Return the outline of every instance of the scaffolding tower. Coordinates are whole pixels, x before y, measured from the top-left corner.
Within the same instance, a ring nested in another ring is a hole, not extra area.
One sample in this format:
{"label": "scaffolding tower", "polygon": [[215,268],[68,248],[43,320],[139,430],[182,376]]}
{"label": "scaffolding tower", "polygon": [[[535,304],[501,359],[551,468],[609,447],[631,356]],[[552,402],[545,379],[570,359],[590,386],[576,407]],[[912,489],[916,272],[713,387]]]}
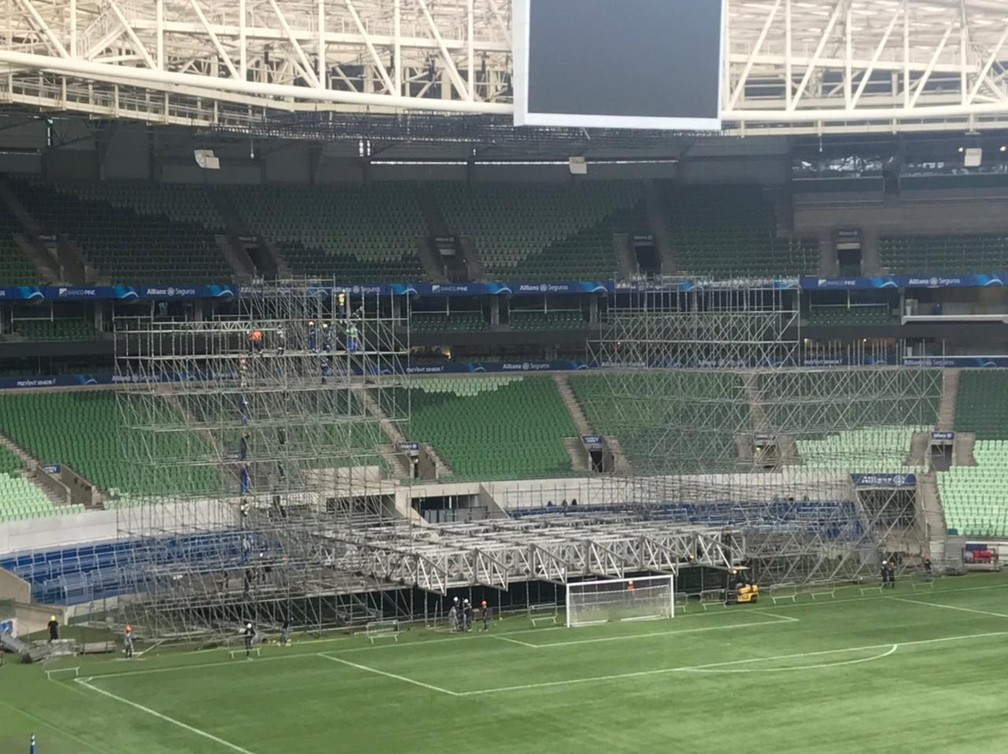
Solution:
{"label": "scaffolding tower", "polygon": [[898,363],[904,345],[898,342],[837,345],[826,352],[803,340],[800,292],[769,287],[676,288],[624,291],[610,303],[609,317],[590,346],[607,385],[586,406],[590,415],[614,417],[603,432],[618,437],[629,462],[627,471],[616,475],[629,507],[636,507],[641,516],[670,505],[696,505],[700,516],[718,519],[745,535],[747,564],[764,584],[876,579],[882,559],[928,556],[928,533],[914,486],[927,461],[912,452],[912,437],[934,428],[942,386],[941,371],[910,368]]}
{"label": "scaffolding tower", "polygon": [[339,554],[322,532],[372,526],[396,518],[394,486],[388,477],[392,427],[408,417],[408,392],[403,381],[409,341],[408,300],[315,281],[291,281],[244,287],[238,300],[211,317],[182,321],[147,319],[117,331],[115,340],[118,404],[125,427],[122,452],[132,467],[131,496],[119,495],[110,503],[117,508],[121,585],[123,619],[159,636],[231,629],[238,621],[255,620],[262,625],[336,626],[377,611],[385,586],[335,566]]}

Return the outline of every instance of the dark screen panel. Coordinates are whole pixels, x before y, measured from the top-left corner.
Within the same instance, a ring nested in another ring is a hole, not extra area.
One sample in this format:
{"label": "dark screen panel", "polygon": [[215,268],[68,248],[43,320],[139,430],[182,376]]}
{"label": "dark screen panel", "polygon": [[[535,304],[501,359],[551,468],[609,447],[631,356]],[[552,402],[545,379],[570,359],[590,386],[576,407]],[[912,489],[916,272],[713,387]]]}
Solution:
{"label": "dark screen panel", "polygon": [[650,118],[718,118],[721,38],[721,0],[529,0],[528,73],[528,113],[543,113]]}

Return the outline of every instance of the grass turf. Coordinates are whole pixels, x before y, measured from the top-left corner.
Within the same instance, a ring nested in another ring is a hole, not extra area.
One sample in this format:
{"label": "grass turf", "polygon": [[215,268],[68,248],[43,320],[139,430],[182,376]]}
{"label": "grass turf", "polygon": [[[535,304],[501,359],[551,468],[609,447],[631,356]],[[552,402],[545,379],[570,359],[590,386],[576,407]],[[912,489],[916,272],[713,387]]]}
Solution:
{"label": "grass turf", "polygon": [[700,750],[707,752],[815,752],[970,751],[1008,748],[1002,700],[1008,688],[1000,664],[1008,638],[1007,578],[997,573],[941,581],[932,589],[862,594],[856,589],[838,590],[836,599],[720,608],[704,613],[693,608],[672,621],[607,625],[580,629],[529,628],[523,618],[507,617],[485,634],[458,636],[420,631],[403,634],[398,644],[369,644],[361,637],[296,642],[287,648],[264,646],[260,658],[231,660],[226,651],[149,653],[139,660],[80,658],[81,679],[48,680],[40,667],[9,664],[0,670],[0,752],[26,752],[29,733],[39,735],[38,754],[176,754],[310,752],[440,752],[457,744],[486,752],[622,752]]}

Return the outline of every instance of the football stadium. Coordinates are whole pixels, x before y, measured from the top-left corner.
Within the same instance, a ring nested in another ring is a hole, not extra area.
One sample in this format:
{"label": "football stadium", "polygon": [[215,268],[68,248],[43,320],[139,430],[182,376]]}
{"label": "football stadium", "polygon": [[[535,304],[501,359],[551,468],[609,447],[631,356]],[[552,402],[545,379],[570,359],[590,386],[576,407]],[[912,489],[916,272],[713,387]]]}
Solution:
{"label": "football stadium", "polygon": [[1008,13],[999,0],[10,0],[0,11],[0,619],[0,754],[276,754],[280,752],[646,752],[968,752],[1006,747],[1001,647],[1008,641],[1008,584],[998,560],[1008,534]]}

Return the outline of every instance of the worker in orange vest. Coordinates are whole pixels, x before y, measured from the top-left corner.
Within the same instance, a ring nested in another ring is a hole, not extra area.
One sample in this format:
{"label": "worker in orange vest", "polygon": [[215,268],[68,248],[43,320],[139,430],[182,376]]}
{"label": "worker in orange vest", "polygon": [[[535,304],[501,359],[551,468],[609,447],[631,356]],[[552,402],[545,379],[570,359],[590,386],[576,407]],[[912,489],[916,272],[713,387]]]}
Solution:
{"label": "worker in orange vest", "polygon": [[131,625],[127,624],[124,630],[124,639],[125,655],[127,659],[133,658],[133,650],[134,646],[133,631]]}

